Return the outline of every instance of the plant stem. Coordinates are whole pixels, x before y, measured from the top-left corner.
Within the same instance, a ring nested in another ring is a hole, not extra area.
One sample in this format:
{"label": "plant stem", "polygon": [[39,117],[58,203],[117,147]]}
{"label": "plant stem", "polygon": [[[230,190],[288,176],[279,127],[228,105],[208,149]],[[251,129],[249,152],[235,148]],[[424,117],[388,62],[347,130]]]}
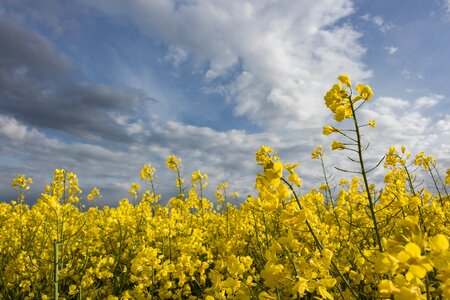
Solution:
{"label": "plant stem", "polygon": [[374,207],[374,203],[372,198],[369,186],[366,172],[362,153],[361,136],[357,119],[353,103],[351,97],[349,98],[353,117],[353,119],[356,132],[358,152],[359,160],[361,171],[363,178],[366,192],[369,203],[369,207],[374,226],[376,242],[380,251],[383,252],[383,247],[381,241],[381,237],[380,235]]}

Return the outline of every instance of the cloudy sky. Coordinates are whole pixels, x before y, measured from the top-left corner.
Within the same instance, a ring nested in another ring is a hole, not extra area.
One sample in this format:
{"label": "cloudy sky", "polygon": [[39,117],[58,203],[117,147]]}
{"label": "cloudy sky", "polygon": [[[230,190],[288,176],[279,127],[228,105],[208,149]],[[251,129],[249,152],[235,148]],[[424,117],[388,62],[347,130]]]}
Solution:
{"label": "cloudy sky", "polygon": [[327,152],[327,166],[342,165],[341,153],[331,153],[329,146],[334,138],[321,136],[322,126],[334,124],[322,98],[339,74],[348,73],[354,82],[372,84],[375,96],[360,117],[376,119],[378,127],[365,133],[372,146],[367,155],[370,161],[380,158],[391,145],[406,145],[413,154],[424,151],[437,157],[443,170],[450,165],[450,2],[446,0],[377,1],[361,0],[213,0],[128,0],[63,1],[57,0],[25,1],[5,0],[0,3],[0,186],[2,200],[8,201],[16,197],[9,181],[18,174],[25,173],[35,180],[29,199],[37,198],[45,183],[50,182],[54,168],[65,168],[78,174],[82,188],[87,192],[95,185],[103,191],[103,203],[113,205],[126,195],[131,182],[138,181],[140,167],[149,162],[157,168],[157,188],[166,198],[175,194],[174,175],[165,168],[165,158],[172,153],[181,158],[186,179],[198,168],[210,175],[210,193],[218,182],[228,180],[231,189],[246,194],[253,193],[254,178],[258,168],[254,161],[254,152],[261,144],[273,146],[285,162],[300,162],[299,174],[304,180],[306,189],[319,185],[320,165],[310,159],[310,152],[319,144],[323,144]]}

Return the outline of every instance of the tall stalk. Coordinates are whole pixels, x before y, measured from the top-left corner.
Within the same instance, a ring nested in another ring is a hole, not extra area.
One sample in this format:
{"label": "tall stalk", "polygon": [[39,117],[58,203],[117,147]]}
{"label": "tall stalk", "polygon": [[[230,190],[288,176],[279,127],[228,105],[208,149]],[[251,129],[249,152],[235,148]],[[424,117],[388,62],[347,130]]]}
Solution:
{"label": "tall stalk", "polygon": [[359,162],[366,192],[369,205],[370,212],[374,227],[375,235],[376,242],[380,251],[383,252],[383,248],[381,240],[381,236],[379,231],[378,224],[374,207],[374,202],[371,194],[370,189],[368,182],[367,175],[363,158],[363,152],[361,140],[361,135],[359,130],[359,126],[353,102],[352,101],[351,96],[349,96],[350,103],[354,124],[356,135],[357,147],[357,151],[359,159]]}

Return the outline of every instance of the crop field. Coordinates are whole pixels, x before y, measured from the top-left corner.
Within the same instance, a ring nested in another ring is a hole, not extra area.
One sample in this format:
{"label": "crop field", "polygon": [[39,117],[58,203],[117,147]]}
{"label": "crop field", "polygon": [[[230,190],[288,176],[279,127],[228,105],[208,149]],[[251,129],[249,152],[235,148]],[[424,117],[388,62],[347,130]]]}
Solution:
{"label": "crop field", "polygon": [[[369,86],[360,84],[353,86],[348,75],[342,74],[324,97],[326,107],[333,113],[335,125],[324,125],[323,134],[335,138],[329,141],[333,150],[352,160],[353,170],[340,170],[347,175],[353,171],[351,180],[333,180],[324,168],[320,188],[300,193],[301,180],[296,172],[299,164],[286,164],[270,146],[260,146],[255,157],[260,170],[255,179],[256,196],[250,196],[239,206],[230,204],[236,194],[229,190],[226,181],[217,187],[216,199],[207,199],[204,192],[208,182],[208,175],[196,170],[189,179],[181,177],[181,159],[174,156],[167,157],[166,165],[172,172],[178,195],[164,204],[154,185],[155,170],[150,164],[143,166],[140,174],[142,181],[131,185],[129,199],[123,199],[117,207],[96,207],[102,192],[96,188],[83,195],[76,175],[68,170],[55,170],[53,182],[49,183],[34,206],[27,205],[27,191],[32,187],[32,179],[22,174],[12,180],[12,187],[17,190],[17,200],[0,204],[0,299],[312,299],[450,299],[450,198],[448,192],[450,169],[440,171],[436,160],[424,153],[412,154],[404,147],[387,149],[383,159],[376,166],[367,164],[364,158],[367,142],[364,138],[376,129],[376,120],[362,121],[358,118],[359,108],[370,104],[373,94]],[[384,168],[384,185],[375,185],[371,180],[371,170]],[[322,167],[327,156],[319,145],[311,155]],[[420,178],[425,174],[432,184],[428,191]],[[87,200],[93,208],[82,209]]]}

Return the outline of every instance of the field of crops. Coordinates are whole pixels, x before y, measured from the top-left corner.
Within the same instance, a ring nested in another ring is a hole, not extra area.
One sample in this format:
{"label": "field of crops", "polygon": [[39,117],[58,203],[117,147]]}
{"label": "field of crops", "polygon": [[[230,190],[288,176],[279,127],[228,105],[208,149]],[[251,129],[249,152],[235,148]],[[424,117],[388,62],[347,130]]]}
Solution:
{"label": "field of crops", "polygon": [[[255,181],[258,197],[250,197],[239,207],[229,204],[233,194],[224,183],[217,187],[216,199],[206,199],[203,194],[209,177],[199,171],[193,173],[189,182],[181,177],[180,160],[174,156],[167,157],[167,167],[172,170],[179,195],[162,206],[153,184],[155,170],[148,164],[141,169],[142,182],[131,184],[129,200],[125,199],[116,207],[82,209],[83,201],[91,201],[94,207],[102,193],[96,188],[87,195],[81,193],[76,175],[66,170],[56,170],[53,182],[48,185],[36,204],[30,207],[26,203],[26,193],[33,181],[22,174],[13,180],[12,185],[18,192],[17,201],[0,204],[0,299],[324,299],[450,299],[450,255],[448,238],[450,234],[450,199],[446,186],[450,185],[450,169],[444,174],[439,172],[436,161],[423,153],[411,156],[406,149],[390,148],[377,168],[385,168],[384,186],[376,186],[370,182],[371,166],[367,166],[364,159],[365,143],[360,132],[374,130],[376,122],[359,123],[358,110],[364,105],[369,105],[373,94],[370,86],[358,85],[354,88],[345,73],[325,95],[325,103],[339,126],[325,126],[322,133],[337,137],[331,144],[333,150],[342,151],[343,157],[350,156],[358,173],[350,180],[341,180],[333,193],[330,187],[334,185],[325,169],[320,189],[299,194],[302,182],[296,172],[298,165],[285,164],[269,146],[262,146],[256,153],[256,161],[261,167]],[[322,147],[317,147],[311,157],[323,166],[326,157]],[[427,173],[434,186],[431,192],[427,191],[417,175]]]}

